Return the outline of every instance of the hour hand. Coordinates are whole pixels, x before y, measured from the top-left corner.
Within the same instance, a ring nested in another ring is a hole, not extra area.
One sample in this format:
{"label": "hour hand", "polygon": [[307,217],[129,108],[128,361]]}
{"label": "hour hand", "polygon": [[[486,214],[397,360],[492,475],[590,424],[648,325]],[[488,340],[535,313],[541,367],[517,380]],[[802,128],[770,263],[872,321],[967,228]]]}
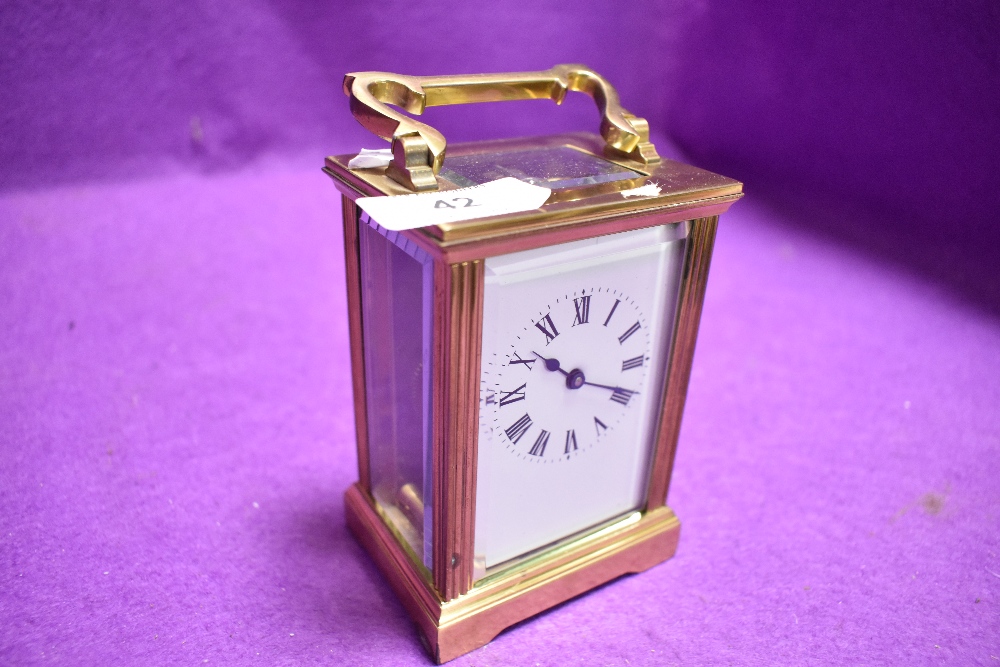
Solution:
{"label": "hour hand", "polygon": [[547,358],[541,355],[536,352],[532,351],[533,354],[544,362],[545,366],[548,371],[556,371],[560,372],[564,375],[568,375],[567,371],[562,369],[558,360],[554,358]]}

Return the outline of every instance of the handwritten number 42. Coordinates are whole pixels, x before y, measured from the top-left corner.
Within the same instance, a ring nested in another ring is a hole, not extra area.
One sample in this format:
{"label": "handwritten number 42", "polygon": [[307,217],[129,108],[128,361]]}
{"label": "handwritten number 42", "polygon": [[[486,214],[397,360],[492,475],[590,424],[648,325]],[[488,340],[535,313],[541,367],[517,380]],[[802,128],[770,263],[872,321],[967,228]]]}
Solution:
{"label": "handwritten number 42", "polygon": [[437,200],[434,206],[435,209],[446,208],[452,208],[450,209],[478,206],[481,204],[474,204],[472,198],[462,197],[458,197],[450,200],[452,202],[465,201],[464,205],[459,206],[448,202],[444,200]]}

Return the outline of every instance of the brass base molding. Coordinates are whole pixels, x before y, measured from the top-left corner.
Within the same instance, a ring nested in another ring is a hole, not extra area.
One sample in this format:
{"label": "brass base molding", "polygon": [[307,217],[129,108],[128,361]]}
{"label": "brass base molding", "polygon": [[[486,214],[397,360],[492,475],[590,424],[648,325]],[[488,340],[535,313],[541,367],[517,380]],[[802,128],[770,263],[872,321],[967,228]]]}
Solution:
{"label": "brass base molding", "polygon": [[425,570],[420,571],[380,517],[374,500],[356,483],[345,493],[345,509],[348,526],[359,542],[370,554],[419,628],[437,662],[444,663],[488,643],[506,628],[624,574],[641,572],[672,557],[676,551],[680,532],[680,523],[673,511],[663,506],[635,515],[564,546],[550,549],[538,556],[487,577],[463,595],[444,603],[432,589]]}

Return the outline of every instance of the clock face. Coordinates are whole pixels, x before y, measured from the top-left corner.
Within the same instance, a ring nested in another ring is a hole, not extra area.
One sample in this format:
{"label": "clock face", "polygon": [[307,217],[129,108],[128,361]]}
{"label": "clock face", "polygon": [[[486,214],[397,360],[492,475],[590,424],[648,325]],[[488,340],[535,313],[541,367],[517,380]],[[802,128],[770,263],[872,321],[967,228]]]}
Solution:
{"label": "clock face", "polygon": [[593,286],[575,291],[552,295],[541,309],[524,315],[522,326],[489,357],[483,359],[481,421],[492,437],[492,441],[520,460],[534,464],[562,464],[578,456],[586,456],[594,447],[614,446],[616,430],[631,417],[645,389],[651,351],[651,334],[648,320],[634,298],[619,287]]}
{"label": "clock face", "polygon": [[662,403],[663,372],[670,346],[687,224],[678,223],[486,259],[480,388],[475,541],[477,573],[621,518],[644,506],[653,443]]}

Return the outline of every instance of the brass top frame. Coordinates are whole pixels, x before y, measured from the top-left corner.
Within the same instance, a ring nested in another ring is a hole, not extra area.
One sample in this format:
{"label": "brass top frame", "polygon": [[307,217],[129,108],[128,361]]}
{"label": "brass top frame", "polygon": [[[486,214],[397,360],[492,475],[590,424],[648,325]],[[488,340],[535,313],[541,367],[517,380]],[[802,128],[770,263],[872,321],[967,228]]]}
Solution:
{"label": "brass top frame", "polygon": [[[637,172],[640,177],[572,190],[555,191],[543,208],[532,211],[431,226],[400,232],[434,257],[450,263],[477,259],[641,227],[629,221],[640,215],[658,213],[680,220],[698,217],[695,211],[715,206],[720,213],[742,196],[742,182],[668,159],[652,165],[604,156],[609,161]],[[353,200],[360,197],[408,194],[413,192],[391,179],[386,168],[351,170],[346,167],[352,155],[326,157],[324,169],[344,195]],[[466,143],[450,149],[450,155],[461,156],[544,148],[569,147],[600,156],[604,147],[601,138],[589,133],[571,133],[544,137]],[[649,184],[659,185],[660,194],[650,197],[623,197],[620,191]],[[440,190],[457,189],[455,185],[438,176]]]}

